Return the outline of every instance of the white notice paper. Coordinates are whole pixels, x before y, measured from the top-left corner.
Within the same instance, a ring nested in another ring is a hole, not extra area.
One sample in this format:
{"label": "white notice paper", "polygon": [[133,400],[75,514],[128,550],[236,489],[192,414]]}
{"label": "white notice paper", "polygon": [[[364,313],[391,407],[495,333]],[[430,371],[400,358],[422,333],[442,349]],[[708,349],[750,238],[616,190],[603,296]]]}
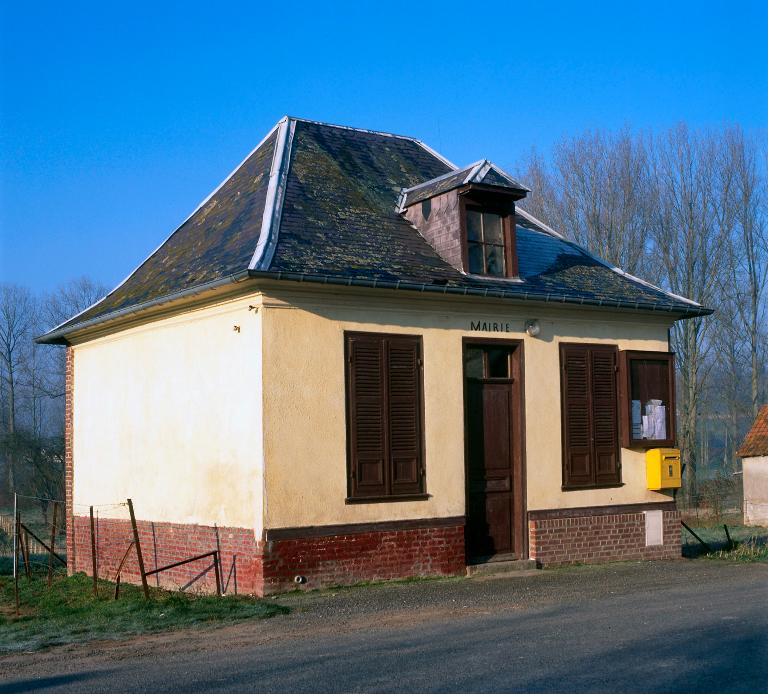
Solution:
{"label": "white notice paper", "polygon": [[645,414],[642,418],[642,437],[651,440],[662,440],[667,438],[666,431],[666,409],[661,400],[655,399],[650,399],[645,406]]}

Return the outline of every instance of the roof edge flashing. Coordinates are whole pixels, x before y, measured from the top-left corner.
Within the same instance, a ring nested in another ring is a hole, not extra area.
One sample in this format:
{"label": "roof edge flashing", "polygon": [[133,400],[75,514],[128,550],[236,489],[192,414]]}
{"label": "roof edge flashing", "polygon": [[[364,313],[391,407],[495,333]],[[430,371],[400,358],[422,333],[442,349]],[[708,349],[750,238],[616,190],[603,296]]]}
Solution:
{"label": "roof edge flashing", "polygon": [[249,270],[260,269],[267,269],[271,264],[277,244],[285,191],[290,163],[293,140],[297,119],[287,118],[279,123],[278,137],[272,161],[261,228],[255,249],[248,267]]}
{"label": "roof edge flashing", "polygon": [[527,291],[522,294],[505,291],[502,287],[463,287],[429,283],[424,283],[395,280],[369,279],[284,271],[264,271],[252,270],[248,272],[252,279],[268,279],[342,286],[387,289],[470,296],[477,296],[554,304],[571,304],[592,307],[612,308],[619,310],[643,311],[674,316],[684,319],[711,315],[715,310],[697,306],[686,307],[659,304],[646,302],[596,299],[553,293]]}
{"label": "roof edge flashing", "polygon": [[235,284],[251,279],[248,269],[228,276],[182,290],[137,304],[122,308],[100,316],[78,323],[62,329],[55,328],[33,339],[36,344],[69,344],[68,337],[74,333],[93,328],[113,320],[141,313],[150,309],[181,299],[231,284]]}

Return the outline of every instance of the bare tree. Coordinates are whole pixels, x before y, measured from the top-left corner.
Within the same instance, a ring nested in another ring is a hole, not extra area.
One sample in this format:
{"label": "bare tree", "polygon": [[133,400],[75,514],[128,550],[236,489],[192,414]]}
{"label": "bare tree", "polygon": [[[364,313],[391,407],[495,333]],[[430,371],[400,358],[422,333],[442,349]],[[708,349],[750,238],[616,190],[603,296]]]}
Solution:
{"label": "bare tree", "polygon": [[48,328],[55,327],[89,307],[107,294],[108,287],[85,276],[78,278],[59,286],[56,290],[45,297],[45,303],[43,311]]}
{"label": "bare tree", "polygon": [[532,190],[520,204],[523,209],[560,232],[567,234],[572,222],[564,218],[562,212],[562,193],[559,181],[546,160],[533,148],[523,166],[518,172],[521,180]]}
{"label": "bare tree", "polygon": [[0,374],[4,385],[3,392],[3,420],[6,445],[4,446],[8,491],[12,492],[16,487],[16,467],[15,442],[18,426],[17,420],[19,399],[20,377],[25,358],[29,351],[36,310],[34,298],[28,289],[13,284],[1,284],[0,289]]}
{"label": "bare tree", "polygon": [[555,146],[551,169],[534,150],[531,154],[521,175],[533,191],[522,207],[606,260],[632,273],[639,272],[644,265],[646,231],[651,210],[649,203],[649,170],[646,144],[643,138],[625,129],[616,134],[600,132],[588,132],[581,136],[562,140]]}
{"label": "bare tree", "polygon": [[590,132],[558,142],[549,158],[532,151],[518,173],[533,191],[522,204],[525,209],[607,260],[673,291],[718,309],[713,317],[678,322],[671,333],[678,366],[679,438],[687,468],[686,484],[689,495],[694,491],[699,465],[704,474],[731,474],[739,464],[734,454],[762,398],[766,398],[768,247],[768,148],[764,142],[734,126],[711,132],[691,132],[684,124],[656,137],[640,137],[625,129],[617,133]]}
{"label": "bare tree", "polygon": [[[41,311],[46,329],[55,327],[81,313],[107,294],[108,289],[105,285],[86,276],[82,276],[61,285],[51,293],[45,295]],[[49,371],[49,381],[48,390],[51,395],[63,399],[64,392],[65,358],[63,349],[55,350],[47,349],[53,361],[52,367]],[[60,413],[63,417],[63,410],[60,406]]]}
{"label": "bare tree", "polygon": [[645,144],[641,138],[624,130],[615,135],[598,132],[586,134],[569,142],[561,142],[554,152],[555,165],[561,180],[563,215],[571,220],[573,238],[601,257],[631,272],[638,272],[642,264],[644,249],[644,235],[647,224],[647,158]]}
{"label": "bare tree", "polygon": [[728,245],[728,288],[734,299],[732,303],[748,345],[750,382],[750,406],[752,417],[756,416],[760,405],[761,345],[765,314],[765,292],[768,279],[768,236],[765,219],[767,203],[765,175],[760,169],[762,163],[758,144],[754,139],[746,137],[740,127],[733,127],[724,132],[726,165],[733,171],[733,184],[730,203],[735,216],[735,226]]}
{"label": "bare tree", "polygon": [[[654,151],[655,213],[651,230],[654,260],[663,271],[665,284],[671,290],[709,306],[717,305],[718,278],[724,258],[725,242],[729,235],[727,200],[732,181],[729,173],[721,170],[716,137],[694,134],[683,124],[656,140]],[[683,457],[687,471],[686,479],[689,498],[695,493],[697,470],[697,428],[702,394],[709,366],[707,358],[711,345],[708,339],[713,323],[709,319],[698,318],[677,322],[671,332],[678,357],[679,381],[679,432]]]}
{"label": "bare tree", "polygon": [[23,487],[27,493],[49,496],[63,483],[63,436],[64,350],[54,350],[34,344],[34,337],[85,309],[107,292],[103,286],[85,277],[63,285],[40,301],[26,288],[8,284],[0,285],[0,457],[8,484],[1,487],[7,494]]}

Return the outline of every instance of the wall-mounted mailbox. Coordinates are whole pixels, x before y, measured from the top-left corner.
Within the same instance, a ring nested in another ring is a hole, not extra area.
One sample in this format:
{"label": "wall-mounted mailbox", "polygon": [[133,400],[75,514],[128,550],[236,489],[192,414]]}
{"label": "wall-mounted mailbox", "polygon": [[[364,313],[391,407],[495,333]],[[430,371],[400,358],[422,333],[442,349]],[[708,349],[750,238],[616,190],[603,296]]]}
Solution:
{"label": "wall-mounted mailbox", "polygon": [[646,458],[647,485],[649,490],[655,490],[675,488],[681,488],[681,460],[679,448],[656,448],[646,451]]}

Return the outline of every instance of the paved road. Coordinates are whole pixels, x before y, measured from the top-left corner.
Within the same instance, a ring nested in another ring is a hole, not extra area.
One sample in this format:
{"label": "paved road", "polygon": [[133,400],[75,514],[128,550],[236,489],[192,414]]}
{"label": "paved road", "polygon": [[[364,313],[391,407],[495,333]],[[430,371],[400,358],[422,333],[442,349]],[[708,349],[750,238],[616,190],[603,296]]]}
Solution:
{"label": "paved road", "polygon": [[46,653],[0,659],[0,692],[113,692],[268,691],[315,692],[412,690],[416,691],[647,692],[768,692],[768,565],[699,561],[632,563],[553,571],[530,577],[438,581],[372,587],[285,597],[278,600],[292,608],[291,615],[222,628],[161,635],[118,644],[101,644],[53,650]]}

